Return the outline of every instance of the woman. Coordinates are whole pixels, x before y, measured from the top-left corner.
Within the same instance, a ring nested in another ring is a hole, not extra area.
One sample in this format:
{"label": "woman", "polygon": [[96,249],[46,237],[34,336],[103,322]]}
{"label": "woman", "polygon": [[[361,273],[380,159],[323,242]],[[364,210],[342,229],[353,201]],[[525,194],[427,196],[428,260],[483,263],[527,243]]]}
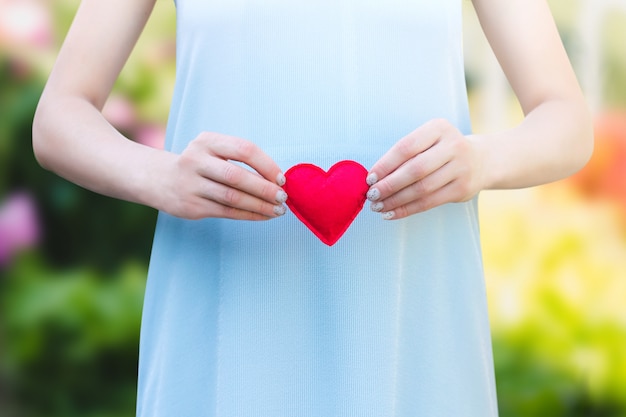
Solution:
{"label": "woman", "polygon": [[[590,117],[545,0],[473,0],[480,22],[525,112],[523,123],[508,131],[491,134],[471,134],[463,72],[460,0],[322,0],[308,3],[273,0],[177,0],[177,79],[164,150],[151,149],[123,138],[100,114],[112,86],[148,18],[155,0],[83,0],[41,99],[34,123],[34,150],[41,164],[73,182],[100,193],[160,209],[147,285],[141,336],[138,416],[496,416],[497,410],[475,197],[484,189],[527,187],[563,178],[581,168],[593,148]],[[372,212],[361,212],[339,242],[330,248],[322,244],[291,214],[286,214],[283,171],[303,161],[327,168],[345,158],[369,167],[368,181]]]}

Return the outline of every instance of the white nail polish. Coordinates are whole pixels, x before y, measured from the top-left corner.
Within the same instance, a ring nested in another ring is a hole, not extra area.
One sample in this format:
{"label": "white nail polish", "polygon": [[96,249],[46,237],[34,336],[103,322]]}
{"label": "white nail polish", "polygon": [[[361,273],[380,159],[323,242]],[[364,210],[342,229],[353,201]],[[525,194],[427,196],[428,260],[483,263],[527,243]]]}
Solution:
{"label": "white nail polish", "polygon": [[276,181],[277,185],[282,186],[286,183],[286,179],[285,175],[281,172],[277,174]]}
{"label": "white nail polish", "polygon": [[374,202],[376,203],[372,203],[370,207],[372,211],[376,212],[380,212],[383,210],[383,206],[384,206],[382,202]]}
{"label": "white nail polish", "polygon": [[370,186],[371,186],[378,182],[378,178],[376,174],[374,173],[369,173],[366,179],[366,183]]}
{"label": "white nail polish", "polygon": [[378,189],[374,188],[372,189],[370,189],[367,193],[367,198],[371,201],[375,201],[380,198],[380,193]]}
{"label": "white nail polish", "polygon": [[282,190],[279,190],[276,195],[276,200],[277,202],[282,204],[283,203],[288,199],[288,196],[286,192]]}
{"label": "white nail polish", "polygon": [[274,212],[277,216],[281,216],[285,214],[286,212],[286,208],[282,205],[276,205],[278,206],[274,206],[273,210]]}
{"label": "white nail polish", "polygon": [[389,212],[382,213],[382,218],[385,220],[390,220],[394,218],[395,214],[395,212],[393,211],[387,211]]}

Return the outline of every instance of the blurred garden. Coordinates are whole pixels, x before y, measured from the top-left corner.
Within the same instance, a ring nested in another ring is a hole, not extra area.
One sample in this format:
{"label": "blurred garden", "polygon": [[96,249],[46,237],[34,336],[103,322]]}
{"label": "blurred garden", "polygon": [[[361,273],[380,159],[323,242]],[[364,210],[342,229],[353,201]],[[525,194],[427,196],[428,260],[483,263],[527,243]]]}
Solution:
{"label": "blurred garden", "polygon": [[[140,317],[148,259],[156,213],[151,209],[102,197],[71,184],[38,167],[31,149],[31,122],[38,98],[80,0],[0,0],[0,417],[129,417],[134,415]],[[596,123],[596,148],[590,164],[573,178],[533,189],[483,192],[480,199],[485,264],[501,417],[611,417],[626,416],[626,1],[578,0],[550,0],[561,34],[592,105]],[[175,8],[172,0],[157,0],[156,10],[104,110],[111,123],[130,137],[149,146],[162,146],[175,68]],[[467,76],[475,130],[500,129],[522,117],[482,40],[467,1]],[[589,21],[589,5],[596,8],[605,3],[604,13]]]}

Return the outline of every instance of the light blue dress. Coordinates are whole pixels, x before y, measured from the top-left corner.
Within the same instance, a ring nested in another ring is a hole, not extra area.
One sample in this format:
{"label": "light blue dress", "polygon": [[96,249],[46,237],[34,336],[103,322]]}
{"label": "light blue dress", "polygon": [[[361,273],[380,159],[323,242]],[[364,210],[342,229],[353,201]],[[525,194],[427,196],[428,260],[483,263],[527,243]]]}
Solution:
{"label": "light blue dress", "polygon": [[[139,417],[364,417],[494,417],[497,413],[492,354],[475,199],[463,204],[450,204],[399,221],[385,221],[366,206],[339,242],[330,248],[318,240],[292,213],[267,222],[250,222],[213,219],[188,221],[159,214],[146,292],[141,338],[138,402]],[[177,81],[167,133],[167,148],[179,154],[201,131],[213,131],[253,140],[285,170],[297,163],[310,162],[326,169],[341,159],[354,159],[368,168],[399,139],[431,118],[447,118],[464,132],[470,132],[462,51],[461,0],[177,0]]]}

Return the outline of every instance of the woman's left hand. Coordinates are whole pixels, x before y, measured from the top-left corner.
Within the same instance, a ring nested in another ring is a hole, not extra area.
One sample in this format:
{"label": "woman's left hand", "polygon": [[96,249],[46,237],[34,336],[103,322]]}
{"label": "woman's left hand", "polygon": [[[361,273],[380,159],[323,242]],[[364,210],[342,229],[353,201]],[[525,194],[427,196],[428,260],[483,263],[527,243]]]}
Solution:
{"label": "woman's left hand", "polygon": [[483,154],[479,143],[471,137],[464,136],[455,126],[443,119],[436,119],[428,122],[398,141],[371,169],[367,179],[370,188],[366,196],[371,202],[371,209],[376,212],[381,212],[384,219],[398,219],[427,210],[446,203],[467,201],[474,197],[483,187]]}

